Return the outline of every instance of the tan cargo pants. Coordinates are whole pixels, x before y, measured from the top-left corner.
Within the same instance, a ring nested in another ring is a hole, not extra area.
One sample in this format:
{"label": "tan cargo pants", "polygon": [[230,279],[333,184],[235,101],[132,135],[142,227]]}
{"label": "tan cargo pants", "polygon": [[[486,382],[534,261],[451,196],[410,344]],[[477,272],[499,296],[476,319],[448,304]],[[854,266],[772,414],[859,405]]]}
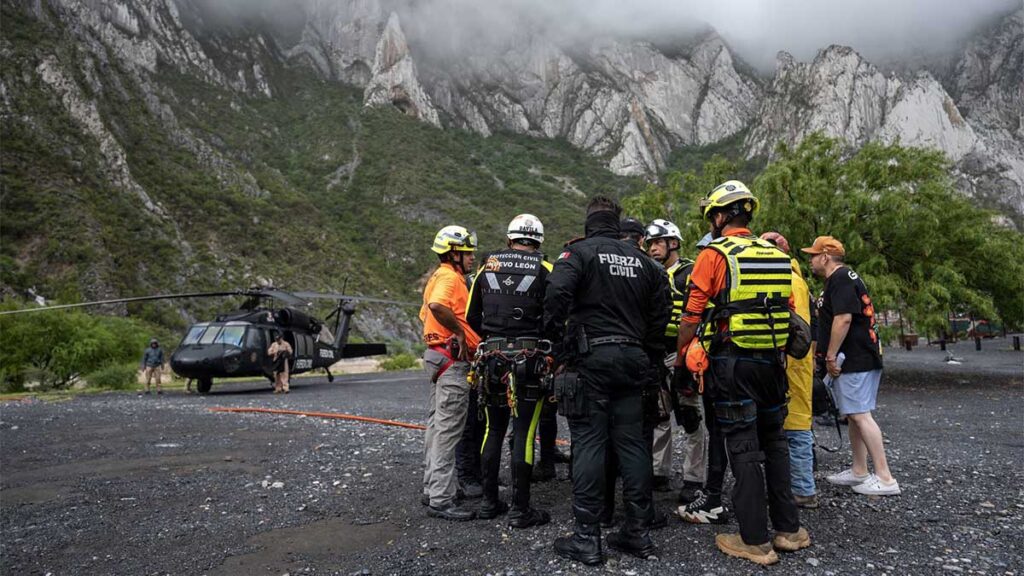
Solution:
{"label": "tan cargo pants", "polygon": [[144,374],[146,390],[148,391],[152,380],[155,379],[156,383],[156,389],[161,391],[162,373],[162,366],[151,367],[147,365],[144,369]]}
{"label": "tan cargo pants", "polygon": [[[677,431],[684,434],[683,460],[683,480],[687,482],[703,484],[706,478],[706,429],[704,424],[703,403],[699,394],[688,398],[684,398],[683,402],[688,405],[695,405],[702,414],[702,419],[698,429],[691,434],[685,434],[681,427],[677,427]],[[672,443],[672,418],[658,424],[653,430],[653,446],[652,451],[654,475],[659,476],[672,477],[673,448]]]}
{"label": "tan cargo pants", "polygon": [[[457,482],[455,471],[455,449],[461,437],[467,416],[470,386],[467,380],[469,364],[465,362],[454,362],[430,387],[427,425],[425,434],[423,491],[429,498],[431,507],[443,508],[455,502]],[[428,383],[443,360],[438,353],[428,350],[424,355],[424,362]]]}

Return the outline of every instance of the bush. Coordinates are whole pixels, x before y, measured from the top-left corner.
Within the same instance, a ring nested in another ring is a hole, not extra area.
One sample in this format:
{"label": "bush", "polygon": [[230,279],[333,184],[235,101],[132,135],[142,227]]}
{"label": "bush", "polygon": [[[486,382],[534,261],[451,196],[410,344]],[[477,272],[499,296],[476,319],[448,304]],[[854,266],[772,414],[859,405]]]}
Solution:
{"label": "bush", "polygon": [[390,356],[381,361],[379,365],[384,370],[388,371],[409,370],[417,367],[417,358],[410,353],[401,353]]}
{"label": "bush", "polygon": [[135,364],[108,364],[102,368],[86,376],[85,379],[88,383],[90,387],[117,390],[131,389],[136,384],[138,366]]}
{"label": "bush", "polygon": [[[79,374],[94,374],[111,366],[122,366],[139,359],[150,337],[157,336],[169,342],[158,330],[138,320],[94,315],[82,311],[73,310],[1,317],[0,323],[0,388],[12,389],[37,381],[41,390],[67,388]],[[14,309],[17,305],[12,302],[0,302],[0,309]],[[169,355],[173,350],[165,346],[165,354]]]}

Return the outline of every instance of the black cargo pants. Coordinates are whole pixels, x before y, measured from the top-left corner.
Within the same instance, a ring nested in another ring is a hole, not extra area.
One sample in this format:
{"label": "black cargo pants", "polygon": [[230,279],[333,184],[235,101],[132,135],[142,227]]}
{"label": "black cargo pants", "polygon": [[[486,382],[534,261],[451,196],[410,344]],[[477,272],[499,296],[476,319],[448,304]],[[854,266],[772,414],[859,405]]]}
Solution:
{"label": "black cargo pants", "polygon": [[610,445],[618,460],[623,483],[623,498],[626,518],[625,531],[636,532],[644,529],[653,517],[651,490],[652,474],[650,444],[645,437],[642,392],[650,369],[648,357],[640,347],[626,344],[599,345],[577,363],[576,368],[584,382],[584,392],[586,400],[586,416],[568,418],[572,442],[573,510],[577,522],[582,525],[597,525],[600,519],[606,491],[614,488],[606,484],[607,452]]}
{"label": "black cargo pants", "polygon": [[[782,426],[787,413],[786,396],[788,386],[783,366],[773,358],[774,352],[755,353],[733,350],[727,356],[712,356],[709,372],[712,378],[711,393],[715,417],[724,435],[729,459],[735,480],[732,498],[742,540],[749,545],[760,545],[769,542],[767,521],[769,514],[775,531],[796,532],[799,528],[799,516],[792,494],[788,442]],[[767,485],[767,514],[765,489]]]}

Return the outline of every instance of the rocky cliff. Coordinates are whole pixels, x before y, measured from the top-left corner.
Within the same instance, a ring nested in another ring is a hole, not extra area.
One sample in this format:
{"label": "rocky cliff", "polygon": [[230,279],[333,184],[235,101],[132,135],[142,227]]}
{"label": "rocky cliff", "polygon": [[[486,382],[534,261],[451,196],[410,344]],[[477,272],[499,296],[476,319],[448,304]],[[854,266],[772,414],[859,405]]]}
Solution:
{"label": "rocky cliff", "polygon": [[[2,0],[5,21],[0,36],[0,119],[4,121],[5,214],[46,214],[35,218],[6,218],[3,269],[29,281],[36,274],[75,275],[57,261],[107,261],[83,281],[87,297],[119,294],[159,276],[161,289],[273,275],[271,261],[316,249],[338,252],[322,263],[310,257],[289,276],[297,280],[335,276],[326,267],[359,267],[355,253],[382,264],[367,275],[370,288],[410,282],[419,273],[390,267],[420,264],[399,238],[380,240],[368,256],[365,237],[347,231],[374,222],[385,230],[397,214],[406,226],[397,233],[404,240],[458,214],[498,227],[500,204],[488,192],[510,186],[546,210],[568,214],[580,201],[580,193],[626,186],[610,174],[595,177],[588,168],[598,162],[615,174],[658,178],[674,149],[741,140],[745,155],[770,157],[779,143],[793,144],[815,130],[844,139],[854,148],[876,138],[945,151],[963,190],[1011,213],[1024,215],[1024,78],[1024,10],[1005,16],[963,47],[952,66],[885,72],[848,47],[829,46],[808,63],[780,53],[774,73],[758,75],[739,61],[713,29],[689,34],[668,44],[609,37],[562,43],[526,26],[498,48],[441,55],[427,49],[412,23],[409,0],[302,0],[249,4],[186,0]],[[295,236],[273,249],[254,251],[248,230],[255,225]],[[393,109],[446,132],[424,136],[384,113]],[[111,250],[120,237],[99,232],[130,221],[132,249]],[[567,166],[562,141],[594,158]],[[62,249],[38,229],[68,230]],[[531,156],[526,138],[544,139],[547,152]],[[140,246],[161,255],[160,267],[138,255]],[[112,269],[129,270],[135,281],[125,284]],[[208,188],[220,191],[216,203],[202,196]],[[292,220],[319,231],[304,236]],[[470,203],[458,195],[472,189]]]}
{"label": "rocky cliff", "polygon": [[81,0],[53,0],[56,4],[117,58],[141,72],[155,74],[158,63],[249,94],[271,94],[265,71],[267,59],[311,67],[324,78],[359,86],[367,106],[391,105],[432,125],[471,130],[482,135],[510,132],[545,138],[562,138],[598,157],[616,174],[657,177],[671,150],[683,146],[712,144],[749,128],[745,144],[748,155],[770,155],[777,142],[793,143],[816,129],[858,145],[875,138],[940,148],[955,162],[965,188],[978,193],[1011,187],[1010,207],[1024,213],[1024,147],[1020,124],[1022,39],[1022,11],[1009,15],[966,47],[952,77],[938,79],[925,69],[901,77],[886,75],[847,46],[825,47],[812,62],[800,63],[782,52],[774,76],[762,79],[737,62],[724,41],[711,30],[684,39],[670,51],[644,41],[601,38],[565,47],[530,29],[520,31],[504,48],[440,59],[416,47],[416,38],[408,38],[401,24],[411,5],[404,0],[308,0],[247,16],[245,31],[220,29],[203,0],[89,2]]}

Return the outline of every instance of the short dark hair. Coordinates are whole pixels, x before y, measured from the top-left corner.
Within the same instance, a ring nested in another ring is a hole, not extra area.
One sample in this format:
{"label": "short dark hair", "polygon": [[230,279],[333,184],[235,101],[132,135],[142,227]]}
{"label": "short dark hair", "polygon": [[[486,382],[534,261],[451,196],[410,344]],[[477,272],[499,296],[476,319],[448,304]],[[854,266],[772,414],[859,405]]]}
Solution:
{"label": "short dark hair", "polygon": [[723,208],[719,208],[712,211],[710,215],[712,221],[717,213],[721,213],[727,216],[726,224],[730,224],[734,226],[743,227],[748,226],[752,219],[752,214],[741,210],[736,212],[732,207],[727,206]]}
{"label": "short dark hair", "polygon": [[586,212],[587,216],[600,211],[606,211],[613,212],[617,218],[621,215],[622,209],[620,205],[615,201],[605,196],[601,196],[600,195],[592,198],[587,205]]}

